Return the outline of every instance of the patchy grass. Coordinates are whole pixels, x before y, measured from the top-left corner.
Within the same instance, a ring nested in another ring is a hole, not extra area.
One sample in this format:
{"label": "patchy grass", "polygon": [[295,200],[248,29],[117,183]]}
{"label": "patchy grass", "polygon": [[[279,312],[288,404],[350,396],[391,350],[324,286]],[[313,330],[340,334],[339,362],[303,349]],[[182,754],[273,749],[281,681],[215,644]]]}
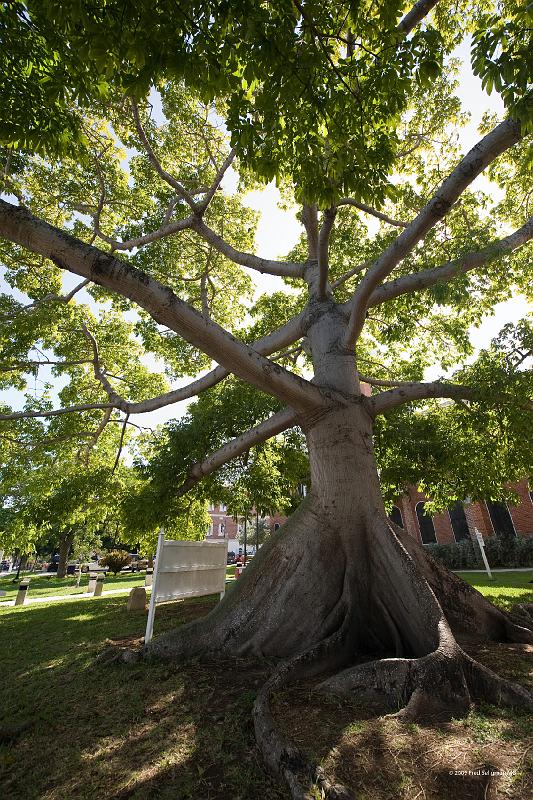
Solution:
{"label": "patchy grass", "polygon": [[533,603],[533,570],[521,572],[492,572],[494,580],[491,581],[486,573],[460,572],[456,573],[464,580],[468,582],[489,599],[496,605],[507,610],[517,603]]}
{"label": "patchy grass", "polygon": [[[381,716],[354,702],[323,696],[304,685],[278,694],[273,711],[285,734],[320,764],[333,782],[344,784],[354,798],[365,800],[517,800],[533,797],[533,721],[530,715],[484,706],[472,710],[467,718],[430,724],[406,724],[389,715]],[[532,680],[524,661],[521,668],[516,666],[514,677],[526,682]],[[529,670],[533,646],[515,644],[529,655]],[[477,657],[489,666],[492,658],[476,653]],[[511,648],[507,662],[513,662],[514,652]]]}
{"label": "patchy grass", "polygon": [[[287,800],[289,791],[267,776],[255,744],[251,710],[258,687],[265,681],[265,665],[239,661],[196,663],[174,666],[153,662],[127,665],[95,663],[95,657],[108,643],[135,644],[144,633],[146,613],[126,613],[125,597],[104,597],[96,600],[47,603],[0,610],[1,645],[0,650],[0,740],[3,726],[31,723],[18,737],[0,745],[0,780],[2,800],[94,800],[150,800]],[[303,684],[276,695],[273,711],[286,734],[323,765],[331,779],[344,783],[359,800],[524,800],[533,788],[533,722],[527,716],[486,706],[474,709],[467,718],[432,725],[404,724],[362,706],[321,696]],[[532,685],[531,664],[532,646],[493,644],[468,650],[472,655],[504,676]],[[156,617],[156,634],[209,612],[216,601],[200,599],[160,605]]]}
{"label": "patchy grass", "polygon": [[[263,668],[241,663],[174,666],[144,662],[138,665],[98,664],[93,661],[109,640],[138,640],[144,633],[146,613],[126,613],[124,597],[34,605],[0,610],[2,645],[0,652],[0,694],[1,726],[11,726],[31,719],[32,726],[11,743],[0,746],[0,780],[2,800],[92,800],[96,797],[141,800],[156,797],[162,800],[254,800],[258,797],[280,800],[287,795],[267,776],[255,746],[251,710],[258,684],[264,682]],[[209,611],[214,601],[163,604],[156,614],[156,634]]]}

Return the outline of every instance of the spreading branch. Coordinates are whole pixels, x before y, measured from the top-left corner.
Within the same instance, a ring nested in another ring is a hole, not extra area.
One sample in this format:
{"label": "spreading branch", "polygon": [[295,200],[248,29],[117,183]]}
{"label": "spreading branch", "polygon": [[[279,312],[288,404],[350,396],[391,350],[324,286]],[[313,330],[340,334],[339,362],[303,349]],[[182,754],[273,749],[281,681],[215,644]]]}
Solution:
{"label": "spreading branch", "polygon": [[178,491],[178,496],[185,494],[204,477],[212,473],[231,460],[247,451],[252,447],[265,441],[297,424],[298,420],[297,414],[291,409],[284,409],[224,445],[201,462],[194,465],[191,469],[188,476]]}
{"label": "spreading branch", "polygon": [[533,238],[533,216],[519,229],[508,236],[492,242],[481,250],[470,252],[441,266],[411,274],[386,283],[375,289],[370,298],[368,306],[373,307],[404,294],[422,290],[437,284],[448,281],[459,275],[484,265],[495,259],[512,252],[529,241]]}
{"label": "spreading branch", "polygon": [[435,224],[447,214],[460,195],[491,162],[520,139],[520,126],[512,120],[505,120],[473,147],[443,183],[435,195],[409,225],[369,268],[360,283],[351,302],[351,314],[344,341],[345,346],[349,348],[354,345],[363,327],[370,297],[375,289],[390,273],[415,247]]}
{"label": "spreading branch", "polygon": [[214,231],[198,216],[193,216],[188,227],[197,233],[207,242],[227,258],[235,263],[255,270],[259,272],[284,277],[303,277],[305,264],[298,262],[286,262],[263,258],[252,254],[237,250]]}
{"label": "spreading branch", "polygon": [[437,4],[438,0],[418,0],[407,14],[401,20],[397,28],[398,31],[406,36],[413,30],[416,25],[424,19],[427,15]]}
{"label": "spreading branch", "polygon": [[174,188],[177,194],[195,211],[197,207],[194,199],[181,183],[164,169],[157,158],[149,142],[142,125],[136,101],[132,97],[131,105],[133,116],[138,134],[149,160],[157,174],[167,183]]}
{"label": "spreading branch", "polygon": [[333,208],[329,208],[324,211],[322,224],[319,232],[318,241],[318,266],[319,270],[318,287],[318,298],[323,300],[326,296],[326,292],[329,267],[329,244],[331,231],[332,231],[337,211]]}
{"label": "spreading branch", "polygon": [[88,279],[135,302],[152,316],[154,320],[179,334],[188,342],[216,360],[219,364],[262,391],[272,394],[298,410],[309,410],[328,404],[331,400],[327,393],[307,381],[265,358],[211,320],[207,320],[191,306],[176,296],[172,290],[131,265],[80,241],[69,234],[33,216],[29,211],[0,200],[0,233],[9,240],[50,259],[59,267]]}
{"label": "spreading branch", "polygon": [[[368,401],[369,410],[374,415],[385,413],[406,403],[428,399],[439,399],[466,400],[475,401],[480,399],[480,392],[474,388],[455,384],[449,384],[436,381],[427,383],[412,383],[404,382],[389,390],[373,396]],[[498,396],[499,400],[516,404],[516,397],[502,393]],[[529,410],[533,409],[533,401],[519,401],[519,407]]]}
{"label": "spreading branch", "polygon": [[[158,409],[193,397],[216,385],[227,377],[231,373],[221,366],[217,366],[205,375],[182,387],[142,401],[132,402],[127,400],[114,391],[108,403],[101,403],[72,406],[66,408],[49,411],[14,412],[0,415],[0,421],[13,420],[32,417],[47,417],[98,409],[110,409],[115,408],[124,412],[127,416],[151,412]],[[270,355],[292,344],[304,336],[307,328],[307,315],[302,312],[280,328],[254,342],[252,346],[255,351],[262,355]],[[94,348],[91,341],[93,352],[93,359],[70,363],[94,363]],[[129,420],[128,425],[134,425]],[[65,365],[66,361],[60,364]]]}
{"label": "spreading branch", "polygon": [[343,198],[337,202],[337,206],[341,206],[345,205],[354,207],[391,225],[396,227],[407,228],[408,223],[393,218],[365,204],[358,202],[351,198]]}

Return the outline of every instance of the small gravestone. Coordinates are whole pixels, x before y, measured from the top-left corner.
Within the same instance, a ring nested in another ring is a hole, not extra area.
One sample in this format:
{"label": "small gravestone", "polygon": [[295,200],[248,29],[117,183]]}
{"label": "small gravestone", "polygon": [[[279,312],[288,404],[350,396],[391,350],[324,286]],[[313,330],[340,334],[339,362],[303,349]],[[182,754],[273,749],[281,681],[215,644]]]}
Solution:
{"label": "small gravestone", "polygon": [[146,589],[143,587],[135,587],[131,589],[128,599],[127,606],[128,611],[146,611]]}
{"label": "small gravestone", "polygon": [[92,594],[93,593],[94,593],[96,587],[97,575],[96,573],[89,573],[88,593]]}
{"label": "small gravestone", "polygon": [[25,603],[29,586],[29,579],[23,579],[20,584],[15,601],[15,606],[22,605]]}
{"label": "small gravestone", "polygon": [[75,574],[76,578],[76,588],[79,588],[81,579],[81,573],[82,575],[81,569],[79,566],[76,570]]}
{"label": "small gravestone", "polygon": [[153,569],[149,567],[146,571],[145,580],[145,587],[151,587],[153,582]]}
{"label": "small gravestone", "polygon": [[102,596],[104,580],[105,576],[103,575],[98,575],[96,581],[96,585],[94,591],[94,597],[98,597]]}

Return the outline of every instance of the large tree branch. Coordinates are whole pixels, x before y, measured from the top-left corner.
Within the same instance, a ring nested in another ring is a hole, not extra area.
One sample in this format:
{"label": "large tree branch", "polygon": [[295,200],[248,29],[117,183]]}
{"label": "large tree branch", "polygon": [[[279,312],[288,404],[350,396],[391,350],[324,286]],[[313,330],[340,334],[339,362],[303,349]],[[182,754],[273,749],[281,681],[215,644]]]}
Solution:
{"label": "large tree branch", "polygon": [[332,231],[337,211],[333,208],[329,208],[324,211],[322,224],[319,232],[318,241],[318,266],[319,270],[318,283],[318,299],[325,299],[329,269],[329,244],[331,232]]}
{"label": "large tree branch", "polygon": [[310,410],[327,404],[332,399],[317,387],[265,358],[251,347],[241,342],[214,322],[206,319],[192,307],[177,297],[172,290],[129,264],[80,241],[69,234],[38,219],[26,210],[0,200],[0,234],[9,240],[50,259],[61,268],[86,278],[133,301],[146,310],[156,321],[181,335],[184,339],[210,356],[224,367],[263,391],[270,393],[299,410]]}
{"label": "large tree branch", "polygon": [[369,268],[359,285],[352,300],[351,316],[346,332],[344,344],[347,348],[353,347],[363,327],[370,297],[377,286],[414,248],[434,225],[447,214],[460,195],[491,162],[520,139],[520,126],[512,120],[507,120],[499,125],[474,146],[442,184],[436,194],[409,225]]}
{"label": "large tree branch", "polygon": [[254,269],[260,272],[285,277],[303,277],[306,264],[298,262],[286,262],[262,258],[255,255],[237,250],[214,231],[198,216],[194,216],[189,226],[193,230],[197,232],[202,238],[231,261],[240,265]]}
{"label": "large tree branch", "polygon": [[[116,408],[128,415],[147,413],[193,397],[214,386],[224,379],[230,374],[227,369],[218,366],[206,374],[186,385],[155,397],[136,402],[128,401],[113,390],[113,397],[106,403],[101,403],[75,406],[44,412],[16,412],[0,415],[0,420],[9,420],[33,417],[46,417],[90,410]],[[295,342],[305,334],[307,327],[307,314],[302,312],[280,328],[256,341],[252,346],[254,350],[263,355],[269,355]],[[93,359],[73,362],[57,362],[62,366],[83,363],[94,363],[94,348]],[[37,364],[49,362],[34,362]]]}
{"label": "large tree branch", "polygon": [[427,15],[437,4],[438,0],[418,0],[411,9],[402,19],[398,25],[397,31],[405,35],[411,32],[416,25],[424,19]]}
{"label": "large tree branch", "polygon": [[358,202],[351,198],[343,198],[337,202],[337,206],[341,206],[345,205],[352,206],[389,224],[393,226],[404,228],[408,227],[408,223],[393,218],[365,204]]}
{"label": "large tree branch", "polygon": [[[480,393],[475,388],[454,384],[448,384],[437,381],[429,383],[410,383],[404,382],[389,390],[376,395],[368,399],[368,406],[371,414],[375,415],[385,413],[406,403],[425,399],[446,398],[457,400],[480,400]],[[502,401],[516,403],[516,399],[511,395],[502,394],[498,396]],[[533,401],[520,402],[519,406],[529,410],[533,409]]]}
{"label": "large tree branch", "polygon": [[0,414],[0,421],[4,421],[31,418],[45,418],[59,416],[72,413],[93,410],[104,410],[113,408],[112,403],[89,403],[70,406],[63,408],[46,411],[27,411],[4,413]]}
{"label": "large tree branch", "polygon": [[473,388],[451,384],[447,384],[437,381],[430,383],[404,383],[387,391],[375,395],[368,400],[369,411],[374,415],[384,413],[409,402],[426,399],[442,398],[470,400],[475,399],[476,393]]}
{"label": "large tree branch", "polygon": [[178,491],[179,496],[188,491],[204,477],[212,473],[228,462],[251,448],[296,425],[298,420],[297,414],[291,409],[284,409],[256,426],[227,443],[211,454],[203,461],[194,465],[191,469],[188,476]]}
{"label": "large tree branch", "polygon": [[518,230],[506,237],[492,242],[481,250],[470,252],[441,266],[411,274],[386,283],[376,288],[369,299],[368,307],[373,307],[404,294],[422,290],[442,282],[450,280],[458,275],[479,267],[507,253],[512,252],[533,238],[533,216]]}

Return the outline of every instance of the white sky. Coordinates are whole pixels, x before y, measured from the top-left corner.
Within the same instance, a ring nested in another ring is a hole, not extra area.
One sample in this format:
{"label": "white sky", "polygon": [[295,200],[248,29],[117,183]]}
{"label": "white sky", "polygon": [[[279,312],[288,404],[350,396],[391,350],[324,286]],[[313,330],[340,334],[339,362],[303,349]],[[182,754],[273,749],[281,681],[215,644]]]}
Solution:
{"label": "white sky", "polygon": [[[278,207],[279,193],[273,183],[263,190],[248,193],[245,203],[260,213],[256,237],[256,254],[268,258],[283,258],[297,242],[301,229],[295,215],[296,209],[285,211]],[[465,65],[461,71],[458,92],[464,110],[471,114],[471,123],[461,131],[460,142],[464,152],[471,148],[479,138],[477,129],[484,111],[490,110],[502,116],[504,111],[502,102],[498,95],[487,96],[481,88],[480,80],[472,74],[469,64],[469,45],[466,41],[456,52]],[[485,318],[479,328],[471,330],[471,341],[477,349],[486,346],[505,324],[523,317],[527,311],[527,302],[522,296],[496,305],[493,316]],[[145,415],[136,415],[134,421],[139,424],[154,427],[170,419],[180,417],[190,401],[185,401]],[[284,288],[282,280],[274,276],[261,275],[251,271],[259,293]],[[21,393],[11,390],[0,393],[0,399],[19,408],[24,397]],[[486,191],[489,187],[493,195],[495,190],[482,175],[475,184]],[[235,177],[230,174],[225,179],[225,188],[231,192],[235,184]],[[426,379],[434,379],[442,373],[439,368],[432,369],[426,373]],[[184,379],[172,387],[188,383],[190,379]],[[368,226],[372,232],[372,220]]]}

